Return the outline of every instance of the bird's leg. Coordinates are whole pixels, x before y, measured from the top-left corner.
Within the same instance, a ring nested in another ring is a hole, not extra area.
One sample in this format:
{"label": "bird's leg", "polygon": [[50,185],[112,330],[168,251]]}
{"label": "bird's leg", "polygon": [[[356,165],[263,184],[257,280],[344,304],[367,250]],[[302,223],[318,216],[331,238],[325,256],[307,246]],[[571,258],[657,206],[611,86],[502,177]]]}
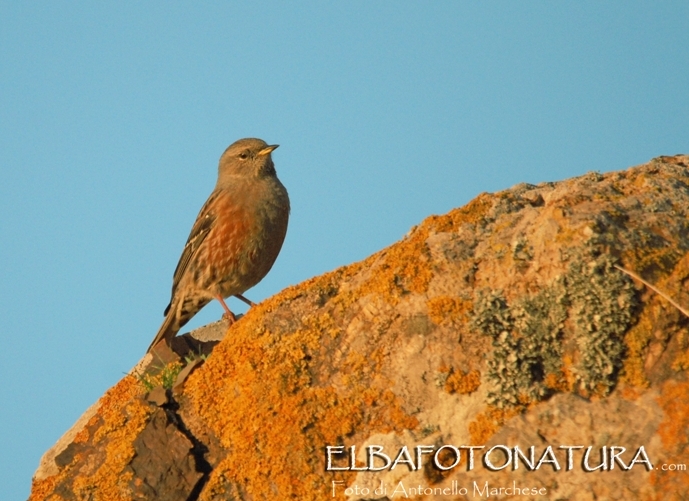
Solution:
{"label": "bird's leg", "polygon": [[236,320],[235,316],[230,310],[226,304],[223,298],[219,295],[217,295],[216,298],[221,304],[224,310],[225,310],[225,315],[224,313],[223,317],[228,319],[231,326]]}
{"label": "bird's leg", "polygon": [[235,297],[239,299],[251,307],[255,306],[255,303],[254,303],[250,300],[246,298],[242,295],[240,294],[236,294]]}

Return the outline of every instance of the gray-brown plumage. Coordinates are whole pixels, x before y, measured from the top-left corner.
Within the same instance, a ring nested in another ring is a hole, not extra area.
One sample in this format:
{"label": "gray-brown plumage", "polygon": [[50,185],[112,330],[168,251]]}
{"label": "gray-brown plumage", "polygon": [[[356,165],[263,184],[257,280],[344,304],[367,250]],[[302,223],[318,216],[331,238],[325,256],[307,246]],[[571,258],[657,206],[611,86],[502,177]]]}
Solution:
{"label": "gray-brown plumage", "polygon": [[164,339],[168,343],[196,313],[213,299],[219,300],[232,322],[234,317],[223,299],[233,295],[240,295],[255,285],[269,272],[279,253],[287,230],[290,205],[287,191],[277,177],[271,154],[279,145],[269,145],[259,138],[240,139],[228,147],[220,158],[217,184],[197,217],[174,273],[171,300],[164,313],[165,319],[148,350]]}

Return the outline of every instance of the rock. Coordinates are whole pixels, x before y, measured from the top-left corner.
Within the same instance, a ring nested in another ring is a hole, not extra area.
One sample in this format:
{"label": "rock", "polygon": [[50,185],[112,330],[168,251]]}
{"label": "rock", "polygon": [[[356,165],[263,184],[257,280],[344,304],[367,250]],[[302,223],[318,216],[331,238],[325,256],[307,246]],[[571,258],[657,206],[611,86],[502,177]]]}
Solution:
{"label": "rock", "polygon": [[167,394],[167,390],[162,386],[157,386],[147,394],[146,399],[147,402],[154,404],[159,407],[161,407],[169,402]]}
{"label": "rock", "polygon": [[193,370],[202,365],[204,359],[196,358],[187,363],[183,369],[179,373],[172,388],[174,393],[178,394],[182,392],[185,382]]}
{"label": "rock", "polygon": [[[689,443],[689,319],[669,302],[620,269],[630,270],[686,308],[689,277],[689,156],[676,155],[620,172],[590,174],[557,183],[522,184],[495,194],[483,194],[462,208],[426,219],[399,242],[362,261],[305,281],[254,307],[228,330],[216,326],[214,339],[228,333],[219,344],[194,336],[176,340],[166,366],[155,370],[150,355],[102,398],[45,459],[35,477],[30,499],[88,499],[251,500],[394,499],[402,497],[432,499],[517,498],[542,499],[685,499],[689,494],[684,455]],[[165,387],[156,396],[145,384]]]}
{"label": "rock", "polygon": [[[185,355],[191,354],[202,356],[209,355],[214,346],[223,338],[228,326],[227,320],[223,319],[199,328],[176,338],[175,345],[178,350],[177,353],[165,349],[165,363],[182,360]],[[58,474],[66,458],[74,456],[71,454],[63,455],[61,460],[56,459],[74,442],[76,436],[83,431],[102,405],[102,399],[90,407],[64,435],[58,442],[45,453],[41,459],[39,467],[34,475],[34,481],[40,481]],[[156,365],[161,363],[160,359],[154,361],[153,355],[146,354],[129,373],[138,378]],[[161,406],[168,401],[163,387],[153,394],[154,402],[159,401]]]}
{"label": "rock", "polygon": [[194,445],[179,429],[174,414],[163,409],[158,409],[152,413],[146,426],[137,436],[132,445],[136,453],[125,470],[131,477],[130,486],[132,499],[148,500],[153,499],[186,499],[204,474],[197,470],[195,458],[190,452]]}

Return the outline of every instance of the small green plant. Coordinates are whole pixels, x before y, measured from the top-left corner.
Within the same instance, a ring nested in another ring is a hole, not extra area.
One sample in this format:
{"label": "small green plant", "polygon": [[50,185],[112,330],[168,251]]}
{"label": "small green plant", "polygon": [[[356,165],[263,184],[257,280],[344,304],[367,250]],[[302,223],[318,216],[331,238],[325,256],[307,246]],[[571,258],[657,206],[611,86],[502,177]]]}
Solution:
{"label": "small green plant", "polygon": [[153,366],[157,373],[151,374],[146,372],[138,376],[137,377],[140,383],[142,384],[146,391],[151,391],[158,386],[161,386],[166,389],[171,389],[183,367],[180,362],[172,362],[164,366]]}
{"label": "small green plant", "polygon": [[179,361],[171,362],[165,365],[154,365],[150,367],[150,372],[145,372],[137,374],[133,374],[142,385],[147,392],[152,391],[155,387],[161,386],[166,389],[172,389],[176,381],[178,376],[184,367],[198,360],[205,362],[209,356],[200,352],[196,353],[192,352],[184,356],[184,362]]}
{"label": "small green plant", "polygon": [[199,359],[205,362],[209,356],[210,355],[204,354],[200,353],[202,352],[196,353],[192,352],[184,356],[184,359],[186,363],[185,365],[187,365]]}

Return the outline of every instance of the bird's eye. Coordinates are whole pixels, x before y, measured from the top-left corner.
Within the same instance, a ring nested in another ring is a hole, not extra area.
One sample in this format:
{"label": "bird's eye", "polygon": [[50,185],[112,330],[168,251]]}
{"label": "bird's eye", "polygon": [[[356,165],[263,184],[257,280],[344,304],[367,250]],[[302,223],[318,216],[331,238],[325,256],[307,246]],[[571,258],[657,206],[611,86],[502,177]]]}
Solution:
{"label": "bird's eye", "polygon": [[248,154],[247,152],[243,152],[238,156],[242,159],[247,159],[249,155]]}

